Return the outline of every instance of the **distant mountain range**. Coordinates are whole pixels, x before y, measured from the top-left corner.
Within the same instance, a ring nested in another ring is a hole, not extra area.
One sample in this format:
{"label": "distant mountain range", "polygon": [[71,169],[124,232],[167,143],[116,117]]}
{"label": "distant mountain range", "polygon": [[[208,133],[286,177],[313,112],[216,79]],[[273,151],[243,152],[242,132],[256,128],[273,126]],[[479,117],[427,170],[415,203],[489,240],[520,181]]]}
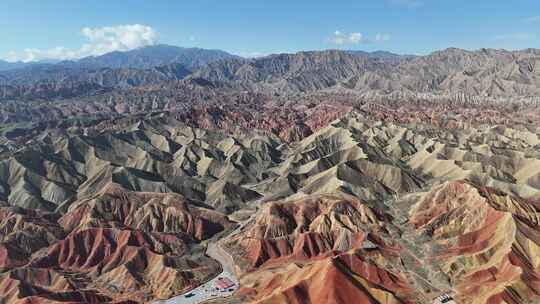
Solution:
{"label": "distant mountain range", "polygon": [[156,45],[141,48],[125,52],[113,52],[100,56],[84,58],[75,62],[62,62],[59,64],[70,67],[95,68],[131,68],[144,69],[171,64],[180,64],[189,69],[195,69],[203,66],[210,62],[225,59],[241,58],[220,50],[213,50],[197,48],[185,48],[167,45]]}
{"label": "distant mountain range", "polygon": [[168,45],[155,45],[124,52],[117,51],[98,56],[92,56],[83,58],[79,60],[67,60],[65,61],[45,60],[34,62],[9,62],[0,60],[0,71],[4,71],[31,67],[40,66],[59,66],[67,68],[86,69],[111,68],[129,68],[144,69],[171,64],[181,64],[189,69],[196,69],[210,62],[223,59],[241,58],[220,50],[213,50],[197,48],[185,48]]}
{"label": "distant mountain range", "polygon": [[517,97],[540,95],[540,50],[530,49],[519,51],[512,51],[489,49],[470,51],[455,48],[451,48],[423,56],[403,56],[382,52],[371,53],[333,50],[304,52],[293,54],[278,54],[252,60],[232,60],[213,62],[193,73],[189,78],[204,79],[216,86],[277,93],[309,92],[326,89],[335,89],[366,93],[391,94],[395,92],[446,94],[462,94],[472,96]]}
{"label": "distant mountain range", "polygon": [[159,45],[126,52],[114,52],[102,56],[85,58],[78,61],[65,61],[54,64],[34,64],[21,68],[0,72],[0,99],[54,99],[93,95],[99,92],[148,86],[168,89],[188,84],[206,87],[284,95],[311,92],[322,90],[342,90],[365,94],[422,94],[453,95],[458,94],[477,97],[502,97],[506,98],[540,96],[540,50],[532,49],[513,51],[486,49],[471,51],[453,48],[435,52],[426,56],[399,55],[387,52],[342,51],[338,50],[299,52],[294,54],[279,54],[258,58],[246,59],[217,50],[189,49],[163,45]]}
{"label": "distant mountain range", "polygon": [[0,71],[2,71],[14,69],[21,68],[27,65],[23,62],[9,62],[1,60],[0,61]]}
{"label": "distant mountain range", "polygon": [[[159,45],[149,46],[127,51],[115,51],[99,56],[92,56],[83,58],[79,60],[67,60],[63,61],[55,60],[44,60],[33,62],[9,62],[0,60],[0,71],[4,71],[18,69],[35,66],[48,66],[55,65],[70,68],[83,68],[87,69],[106,68],[127,68],[146,69],[158,66],[173,64],[180,64],[191,70],[199,68],[211,62],[224,59],[242,59],[242,57],[231,54],[221,50],[214,50],[198,48],[186,48],[169,45],[161,44]],[[405,56],[383,51],[368,52],[362,51],[345,51],[354,55],[377,58],[396,59],[412,56],[405,55]]]}
{"label": "distant mountain range", "polygon": [[52,65],[56,64],[60,62],[60,60],[46,59],[44,60],[29,62],[25,62],[21,61],[11,62],[0,60],[0,72],[29,67],[31,66]]}

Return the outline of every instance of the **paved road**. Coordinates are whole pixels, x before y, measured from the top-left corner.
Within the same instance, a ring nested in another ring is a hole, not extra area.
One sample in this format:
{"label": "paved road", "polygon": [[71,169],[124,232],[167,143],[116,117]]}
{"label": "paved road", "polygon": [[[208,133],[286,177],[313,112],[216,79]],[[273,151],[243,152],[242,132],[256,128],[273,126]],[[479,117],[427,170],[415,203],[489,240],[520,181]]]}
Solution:
{"label": "paved road", "polygon": [[[235,292],[239,285],[238,280],[234,274],[233,266],[231,264],[231,259],[217,244],[210,244],[206,252],[208,256],[218,261],[222,265],[223,271],[212,280],[196,288],[191,291],[168,300],[157,301],[153,304],[199,304],[213,299],[231,296]],[[232,291],[227,290],[224,292],[215,290],[215,284],[219,278],[227,278],[236,284],[232,289]],[[186,297],[186,295],[191,295],[193,296]]]}

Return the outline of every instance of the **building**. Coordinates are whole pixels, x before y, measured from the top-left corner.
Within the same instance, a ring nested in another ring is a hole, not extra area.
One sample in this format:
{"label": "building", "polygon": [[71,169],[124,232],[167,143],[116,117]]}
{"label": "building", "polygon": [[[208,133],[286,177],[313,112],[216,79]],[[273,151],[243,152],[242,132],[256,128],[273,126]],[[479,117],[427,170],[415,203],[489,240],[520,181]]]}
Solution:
{"label": "building", "polygon": [[445,293],[437,297],[433,302],[433,304],[455,304],[455,302],[450,294]]}
{"label": "building", "polygon": [[223,289],[227,289],[235,286],[235,283],[231,280],[227,278],[219,278],[216,282],[216,288]]}

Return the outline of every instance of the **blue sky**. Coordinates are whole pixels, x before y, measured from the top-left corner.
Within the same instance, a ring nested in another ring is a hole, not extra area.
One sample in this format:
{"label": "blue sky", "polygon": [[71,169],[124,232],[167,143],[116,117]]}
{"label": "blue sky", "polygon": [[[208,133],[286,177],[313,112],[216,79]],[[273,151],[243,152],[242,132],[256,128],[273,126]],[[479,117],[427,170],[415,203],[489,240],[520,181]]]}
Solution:
{"label": "blue sky", "polygon": [[163,43],[189,47],[217,48],[245,56],[282,52],[333,48],[367,50],[386,50],[399,53],[422,54],[449,47],[476,49],[483,47],[517,49],[532,47],[540,49],[540,1],[536,0],[369,0],[340,0],[328,1],[310,0],[193,0],[189,1],[157,0],[49,0],[2,0],[0,4],[0,58],[15,60],[35,60],[47,57],[73,58],[98,54],[110,50],[123,50],[148,44]]}

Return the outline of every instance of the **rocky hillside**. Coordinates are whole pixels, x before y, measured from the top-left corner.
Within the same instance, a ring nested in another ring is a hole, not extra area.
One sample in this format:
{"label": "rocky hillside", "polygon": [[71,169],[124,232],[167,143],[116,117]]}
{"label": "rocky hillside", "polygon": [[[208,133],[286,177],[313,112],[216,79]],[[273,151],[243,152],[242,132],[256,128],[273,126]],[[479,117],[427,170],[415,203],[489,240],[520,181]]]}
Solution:
{"label": "rocky hillside", "polygon": [[[307,144],[308,150],[290,156],[303,165],[293,176],[307,177],[287,200],[267,202],[236,231],[222,241],[222,246],[235,256],[238,272],[242,274],[242,288],[237,296],[249,303],[297,302],[307,298],[310,303],[348,303],[348,298],[363,299],[360,303],[428,303],[442,293],[451,293],[458,303],[533,303],[538,300],[536,279],[540,273],[536,257],[540,248],[537,239],[539,186],[538,133],[529,138],[524,134],[515,137],[509,129],[439,131],[402,128],[383,124],[370,125],[355,118],[346,118],[328,129],[322,130],[300,142],[300,147]],[[528,157],[520,159],[509,151],[522,150]]]}
{"label": "rocky hillside", "polygon": [[179,64],[154,67],[149,69],[119,68],[115,69],[111,68],[90,69],[84,68],[68,68],[60,66],[34,66],[17,70],[6,71],[0,75],[1,98],[5,100],[46,100],[71,98],[95,95],[100,93],[142,86],[151,86],[182,79],[191,73],[187,68]]}
{"label": "rocky hillside", "polygon": [[449,94],[458,92],[473,96],[501,96],[510,97],[539,95],[539,73],[540,50],[509,51],[485,49],[478,51],[468,51],[457,49],[448,49],[425,56],[409,57],[368,56],[364,54],[337,51],[307,52],[291,54],[272,55],[264,58],[247,61],[223,61],[214,63],[196,72],[192,77],[200,77],[220,85],[235,86],[257,90],[276,92],[305,92],[333,88],[343,88],[361,92],[375,92],[387,94],[398,91],[421,93]]}
{"label": "rocky hillside", "polygon": [[518,51],[490,50],[469,51],[458,49],[448,49],[425,56],[409,56],[389,55],[383,52],[371,53],[340,51],[335,50],[273,55],[255,59],[244,59],[212,51],[183,49],[178,50],[163,46],[156,49],[142,49],[125,53],[113,53],[72,63],[66,62],[53,65],[36,65],[0,73],[0,99],[11,100],[20,98],[31,99],[53,99],[94,95],[105,90],[130,89],[138,91],[154,88],[158,85],[162,89],[153,93],[157,98],[166,94],[163,90],[169,90],[179,86],[197,85],[214,91],[219,90],[253,91],[270,95],[293,95],[324,90],[334,90],[359,94],[391,96],[397,94],[417,99],[428,94],[436,96],[453,96],[457,94],[469,99],[504,98],[530,98],[539,94],[539,67],[540,51],[533,49]]}
{"label": "rocky hillside", "polygon": [[[93,68],[59,64],[0,72],[0,303],[148,303],[183,295],[227,270],[234,273],[240,285],[233,295],[212,303],[304,303],[313,304],[386,303],[429,304],[445,293],[459,304],[528,304],[540,302],[540,115],[537,50],[514,51],[482,50],[474,52],[450,49],[419,57],[377,53],[331,51],[273,55],[255,59],[223,58],[209,63],[203,54],[191,64],[169,63],[181,50],[164,48],[154,67],[145,50],[127,54],[111,54],[102,58],[106,67]],[[225,258],[219,262],[205,254],[208,245]]]}
{"label": "rocky hillside", "polygon": [[183,117],[178,120],[166,115],[118,120],[81,133],[75,128],[38,131],[26,145],[6,154],[0,164],[2,231],[0,246],[0,291],[7,304],[18,301],[94,303],[165,299],[188,290],[219,272],[219,265],[201,254],[207,241],[217,241],[233,258],[242,288],[229,300],[250,303],[294,302],[307,297],[311,303],[347,303],[352,296],[366,303],[425,303],[447,291],[462,303],[526,303],[537,298],[538,291],[534,278],[538,277],[538,202],[540,198],[540,132],[531,125],[456,125],[452,128],[412,121],[384,121],[371,114],[353,111],[287,141],[271,133],[247,128],[224,128],[210,111],[208,125],[190,126]]}
{"label": "rocky hillside", "polygon": [[194,48],[183,48],[165,45],[156,45],[124,52],[114,52],[94,57],[88,57],[75,61],[63,61],[55,64],[45,63],[0,63],[0,99],[4,100],[23,99],[29,100],[36,99],[60,99],[93,95],[104,91],[154,85],[182,79],[193,71],[215,61],[240,58],[219,50],[210,50]]}

